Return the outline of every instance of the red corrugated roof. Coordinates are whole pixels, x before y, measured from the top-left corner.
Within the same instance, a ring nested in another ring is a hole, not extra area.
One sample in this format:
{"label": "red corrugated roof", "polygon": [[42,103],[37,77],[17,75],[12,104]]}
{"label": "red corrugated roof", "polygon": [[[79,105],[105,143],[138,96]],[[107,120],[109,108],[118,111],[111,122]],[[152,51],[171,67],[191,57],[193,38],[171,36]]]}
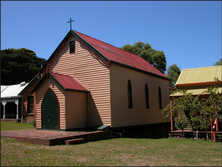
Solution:
{"label": "red corrugated roof", "polygon": [[77,81],[72,77],[70,76],[59,74],[51,72],[49,73],[62,85],[64,89],[69,89],[83,91],[89,91],[84,87]]}
{"label": "red corrugated roof", "polygon": [[76,31],[73,31],[92,46],[104,56],[111,61],[113,61],[126,65],[139,69],[144,71],[158,75],[165,78],[169,79],[167,76],[154,67],[149,63],[139,56],[136,55],[111,45],[96,39],[88,36]]}

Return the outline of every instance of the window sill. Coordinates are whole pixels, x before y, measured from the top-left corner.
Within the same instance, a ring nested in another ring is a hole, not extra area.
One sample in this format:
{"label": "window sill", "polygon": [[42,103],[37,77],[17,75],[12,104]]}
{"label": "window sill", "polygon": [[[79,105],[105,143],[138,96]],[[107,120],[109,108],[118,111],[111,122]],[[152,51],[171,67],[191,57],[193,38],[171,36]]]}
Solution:
{"label": "window sill", "polygon": [[34,113],[27,113],[27,116],[34,116]]}

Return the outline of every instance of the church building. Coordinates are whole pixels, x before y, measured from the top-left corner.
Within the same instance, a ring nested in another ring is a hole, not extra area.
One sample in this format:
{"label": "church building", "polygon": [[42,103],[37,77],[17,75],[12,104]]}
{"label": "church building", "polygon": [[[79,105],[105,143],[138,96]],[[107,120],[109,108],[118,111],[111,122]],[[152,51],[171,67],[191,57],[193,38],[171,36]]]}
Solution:
{"label": "church building", "polygon": [[71,29],[52,54],[44,66],[40,70],[38,75],[32,80],[39,80],[31,92],[34,98],[34,109],[36,120],[36,128],[39,130],[43,129],[64,131],[99,126],[108,126],[111,128],[121,128],[133,126],[137,126],[169,123],[169,120],[162,115],[161,111],[169,102],[169,78],[139,56],[133,54],[96,39]]}

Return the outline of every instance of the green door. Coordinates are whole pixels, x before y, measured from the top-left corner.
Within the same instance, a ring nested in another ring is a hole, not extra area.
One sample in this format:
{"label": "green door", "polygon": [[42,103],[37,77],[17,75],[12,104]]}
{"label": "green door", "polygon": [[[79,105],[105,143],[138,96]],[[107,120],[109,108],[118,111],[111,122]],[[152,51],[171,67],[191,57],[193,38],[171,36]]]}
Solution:
{"label": "green door", "polygon": [[58,102],[56,97],[54,93],[51,89],[48,89],[48,90],[44,97],[42,104],[42,129],[53,130],[58,130]]}

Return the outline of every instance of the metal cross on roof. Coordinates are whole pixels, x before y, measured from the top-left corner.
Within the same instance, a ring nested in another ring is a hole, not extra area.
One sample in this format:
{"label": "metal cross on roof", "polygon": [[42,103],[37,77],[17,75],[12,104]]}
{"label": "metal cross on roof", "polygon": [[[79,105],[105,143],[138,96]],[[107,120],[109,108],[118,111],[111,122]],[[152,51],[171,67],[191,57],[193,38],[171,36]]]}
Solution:
{"label": "metal cross on roof", "polygon": [[66,23],[70,23],[70,31],[72,29],[72,25],[71,22],[75,21],[70,18],[70,19],[71,20]]}

